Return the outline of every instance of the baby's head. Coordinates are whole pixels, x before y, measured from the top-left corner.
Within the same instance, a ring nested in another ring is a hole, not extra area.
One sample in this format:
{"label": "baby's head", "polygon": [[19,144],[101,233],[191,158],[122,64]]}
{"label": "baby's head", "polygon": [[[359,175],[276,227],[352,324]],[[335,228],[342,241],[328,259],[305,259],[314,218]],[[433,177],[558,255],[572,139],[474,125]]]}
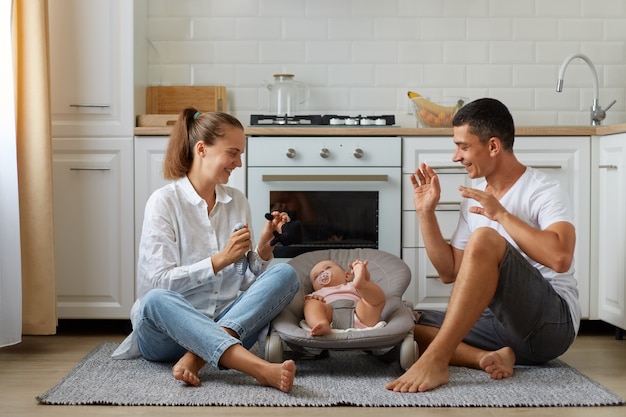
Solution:
{"label": "baby's head", "polygon": [[317,263],[311,270],[309,276],[314,289],[316,291],[324,287],[331,287],[345,284],[352,279],[350,271],[344,270],[341,266],[334,262],[329,260],[324,260]]}

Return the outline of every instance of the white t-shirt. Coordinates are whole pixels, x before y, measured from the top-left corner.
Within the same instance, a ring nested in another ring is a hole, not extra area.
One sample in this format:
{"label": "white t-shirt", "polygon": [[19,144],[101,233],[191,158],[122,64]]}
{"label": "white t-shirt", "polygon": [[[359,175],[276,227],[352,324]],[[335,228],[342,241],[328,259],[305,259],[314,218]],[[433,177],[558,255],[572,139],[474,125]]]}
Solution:
{"label": "white t-shirt", "polygon": [[[508,212],[535,228],[542,230],[555,223],[564,221],[574,224],[574,217],[572,205],[566,192],[558,181],[531,167],[527,167],[525,172],[504,196],[499,201]],[[505,230],[500,223],[493,221],[482,215],[468,212],[470,206],[481,206],[476,200],[468,199],[462,199],[459,221],[451,239],[451,245],[458,249],[464,249],[470,236],[479,227],[489,227],[496,230],[534,266],[553,287],[558,294],[566,300],[577,332],[581,315],[578,297],[577,281],[574,276],[574,262],[567,273],[559,273],[535,261],[527,256]],[[474,188],[484,191],[487,185],[485,181]]]}

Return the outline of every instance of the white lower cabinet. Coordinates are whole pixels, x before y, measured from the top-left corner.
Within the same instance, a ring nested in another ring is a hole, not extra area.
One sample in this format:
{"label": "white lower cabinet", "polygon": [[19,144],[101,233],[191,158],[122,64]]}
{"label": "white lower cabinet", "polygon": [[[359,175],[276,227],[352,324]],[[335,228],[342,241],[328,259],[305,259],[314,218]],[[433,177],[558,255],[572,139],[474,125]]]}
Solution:
{"label": "white lower cabinet", "polygon": [[133,203],[133,142],[130,138],[53,138],[53,174],[55,255],[58,317],[77,319],[128,319],[134,298]]}
{"label": "white lower cabinet", "polygon": [[[433,167],[439,176],[442,192],[441,198],[436,213],[444,238],[449,239],[457,223],[461,198],[457,186],[462,185],[471,186],[472,182],[461,165],[452,161],[454,146],[450,137],[406,137],[403,142],[402,250],[402,257],[412,270],[413,279],[404,297],[413,302],[417,309],[431,309],[442,310],[446,308],[452,285],[442,284],[427,256],[421,237],[413,203],[413,193],[409,176],[422,161]],[[574,202],[575,224],[577,231],[577,245],[575,253],[576,276],[578,281],[583,318],[588,318],[590,313],[589,247],[590,223],[590,137],[518,137],[515,142],[514,149],[518,159],[525,164],[543,170],[563,183]]]}
{"label": "white lower cabinet", "polygon": [[594,266],[593,270],[597,271],[598,291],[598,318],[621,329],[626,329],[626,266],[625,262],[626,228],[626,134],[619,134],[594,138],[594,159],[593,163],[594,185],[593,214],[592,218],[597,222],[595,229],[593,250]]}

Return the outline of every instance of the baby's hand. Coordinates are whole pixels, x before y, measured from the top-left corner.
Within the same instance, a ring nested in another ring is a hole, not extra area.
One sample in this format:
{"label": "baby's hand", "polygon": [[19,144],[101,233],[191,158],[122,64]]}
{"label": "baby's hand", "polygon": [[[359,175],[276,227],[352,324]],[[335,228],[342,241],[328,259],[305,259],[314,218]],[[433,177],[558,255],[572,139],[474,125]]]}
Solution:
{"label": "baby's hand", "polygon": [[318,294],[307,294],[309,295],[305,295],[304,298],[305,301],[310,300],[317,300],[325,303],[325,301],[324,297]]}

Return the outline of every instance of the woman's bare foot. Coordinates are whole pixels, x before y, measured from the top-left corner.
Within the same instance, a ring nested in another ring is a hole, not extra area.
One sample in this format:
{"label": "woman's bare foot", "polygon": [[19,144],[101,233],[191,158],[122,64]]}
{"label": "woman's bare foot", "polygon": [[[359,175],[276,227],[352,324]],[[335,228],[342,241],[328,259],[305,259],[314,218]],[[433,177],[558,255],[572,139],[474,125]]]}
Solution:
{"label": "woman's bare foot", "polygon": [[412,393],[428,391],[445,384],[449,382],[449,370],[447,364],[440,364],[427,358],[422,360],[422,355],[405,373],[395,380],[386,384],[386,388],[395,392]]}
{"label": "woman's bare foot", "polygon": [[489,374],[492,379],[499,379],[511,377],[513,375],[514,371],[513,367],[515,363],[515,354],[510,347],[505,347],[495,351],[489,352],[483,356],[479,362],[479,367]]}
{"label": "woman's bare foot", "polygon": [[200,369],[205,365],[206,361],[193,353],[188,351],[173,367],[172,370],[173,375],[176,380],[180,380],[192,386],[199,386],[201,382],[198,376]]}
{"label": "woman's bare foot", "polygon": [[310,331],[311,336],[320,336],[327,335],[332,333],[332,329],[329,323],[325,322],[321,322],[314,325],[311,329],[311,333]]}
{"label": "woman's bare foot", "polygon": [[263,372],[262,376],[256,376],[255,378],[263,385],[272,387],[280,390],[284,392],[289,392],[292,390],[295,377],[296,369],[295,362],[292,360],[288,360],[279,364],[271,363],[267,363],[266,367]]}

